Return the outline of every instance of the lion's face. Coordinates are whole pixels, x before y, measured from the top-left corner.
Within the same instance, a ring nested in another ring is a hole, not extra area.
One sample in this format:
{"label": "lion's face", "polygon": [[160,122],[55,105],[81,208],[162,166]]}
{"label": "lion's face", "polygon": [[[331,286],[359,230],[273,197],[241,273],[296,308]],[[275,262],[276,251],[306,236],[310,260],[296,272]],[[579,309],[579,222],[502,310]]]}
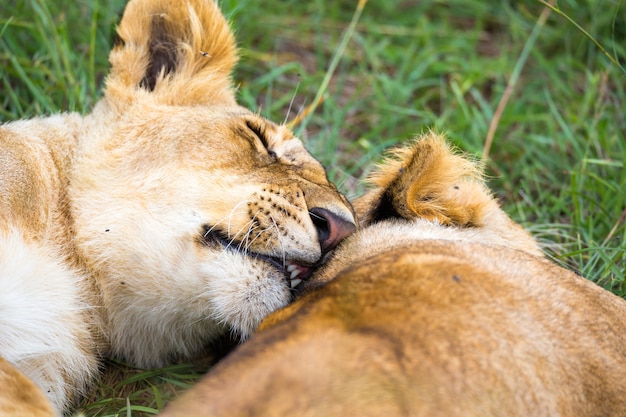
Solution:
{"label": "lion's face", "polygon": [[[134,310],[140,302],[150,303],[171,298],[173,302],[197,304],[196,318],[220,322],[244,336],[248,335],[265,315],[288,303],[292,291],[340,240],[355,229],[353,215],[345,199],[327,179],[324,170],[287,128],[272,123],[236,106],[226,109],[218,107],[172,109],[166,106],[153,108],[148,113],[143,106],[129,112],[109,140],[101,142],[103,147],[90,150],[108,158],[90,159],[90,165],[74,183],[80,236],[88,258],[98,260],[97,270],[106,270],[107,279],[100,282],[105,294]],[[121,316],[130,313],[120,310]]]}
{"label": "lion's face", "polygon": [[[245,339],[266,315],[290,302],[294,290],[341,240],[356,229],[350,204],[330,183],[322,166],[309,154],[288,128],[275,124],[236,104],[228,76],[232,51],[213,39],[213,44],[189,46],[207,40],[191,38],[185,26],[174,19],[179,6],[164,2],[161,6],[166,12],[139,13],[140,19],[133,15],[136,3],[129,3],[119,30],[123,42],[111,53],[112,70],[103,100],[92,113],[76,166],[70,189],[78,248],[83,260],[98,274],[113,350],[141,365],[159,364],[169,353],[190,354],[216,335],[230,330]],[[146,59],[129,40],[137,36],[137,20],[152,31],[153,43],[182,35],[188,48],[173,49],[159,59],[174,58],[159,71],[150,68],[158,58],[149,57],[148,75],[127,64],[129,60]],[[197,14],[207,19],[205,26],[230,40],[230,32],[215,30],[216,9],[212,2],[196,2]],[[171,34],[154,33],[156,27]]]}

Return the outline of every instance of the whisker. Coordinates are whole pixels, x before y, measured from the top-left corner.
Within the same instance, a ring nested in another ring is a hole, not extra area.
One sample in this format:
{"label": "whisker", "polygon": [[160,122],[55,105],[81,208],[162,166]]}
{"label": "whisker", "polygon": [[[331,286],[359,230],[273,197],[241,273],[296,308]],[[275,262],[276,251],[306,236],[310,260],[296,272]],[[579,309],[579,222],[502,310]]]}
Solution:
{"label": "whisker", "polygon": [[284,243],[280,233],[280,230],[276,222],[274,217],[270,214],[270,218],[274,227],[276,230],[276,234],[278,243],[279,243],[283,266],[287,265],[286,264],[286,252],[284,247]]}
{"label": "whisker", "polygon": [[247,204],[251,201],[247,200],[243,200],[235,205],[231,210],[229,214],[216,222],[210,229],[205,232],[204,236],[205,238],[219,225],[227,221],[228,221],[228,225],[227,230],[228,235],[230,238],[230,228],[232,217],[236,214],[246,213],[243,211],[235,213],[236,209],[243,204]]}
{"label": "whisker", "polygon": [[228,221],[227,231],[229,238],[231,235],[231,223],[235,210],[237,210],[240,205],[245,204],[247,204],[251,201],[247,200],[242,200],[242,201],[238,203],[232,208],[230,214],[229,212]]}
{"label": "whisker", "polygon": [[230,240],[227,248],[231,246],[232,244],[236,243],[236,239],[239,235],[243,233],[243,237],[237,246],[237,250],[242,252],[247,253],[248,249],[247,245],[242,251],[242,245],[247,236],[250,234],[252,229],[255,229],[250,226],[254,223],[253,218],[247,222],[233,235],[229,235]]}
{"label": "whisker", "polygon": [[315,213],[309,211],[309,215],[312,217],[314,217],[319,220],[325,220],[324,218],[320,216],[315,214]]}
{"label": "whisker", "polygon": [[[247,253],[249,248],[254,242],[263,232],[264,231],[259,231],[256,236],[251,240],[253,241],[248,241],[249,238],[252,233],[252,232],[257,230],[256,226],[252,227],[249,227],[244,239],[243,238],[241,243],[243,243],[245,239],[246,245],[244,249],[245,253]],[[257,211],[252,218],[249,223],[250,223],[254,224],[258,214],[259,214],[260,210],[257,210]]]}
{"label": "whisker", "polygon": [[[252,242],[249,241],[251,234],[258,228],[255,226],[251,227],[248,227],[247,231],[240,242],[238,246],[238,250],[242,252],[247,254],[249,249]],[[252,223],[252,221],[249,222]]]}
{"label": "whisker", "polygon": [[252,240],[250,243],[250,245],[259,238],[260,238],[262,234],[270,229],[271,228],[265,228],[261,230],[260,230],[257,234]]}

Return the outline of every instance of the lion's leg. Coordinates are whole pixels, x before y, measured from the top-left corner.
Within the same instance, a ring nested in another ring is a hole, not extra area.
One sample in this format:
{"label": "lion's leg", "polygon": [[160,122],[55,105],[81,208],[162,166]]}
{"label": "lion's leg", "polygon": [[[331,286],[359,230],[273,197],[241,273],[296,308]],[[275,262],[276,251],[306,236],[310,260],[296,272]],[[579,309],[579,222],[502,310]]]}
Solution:
{"label": "lion's leg", "polygon": [[0,355],[34,382],[47,396],[58,414],[63,413],[97,371],[97,359],[86,319],[88,307],[81,300],[84,295],[81,290],[82,282],[80,277],[58,261],[58,256],[35,242],[26,243],[18,232],[12,231],[0,237]]}

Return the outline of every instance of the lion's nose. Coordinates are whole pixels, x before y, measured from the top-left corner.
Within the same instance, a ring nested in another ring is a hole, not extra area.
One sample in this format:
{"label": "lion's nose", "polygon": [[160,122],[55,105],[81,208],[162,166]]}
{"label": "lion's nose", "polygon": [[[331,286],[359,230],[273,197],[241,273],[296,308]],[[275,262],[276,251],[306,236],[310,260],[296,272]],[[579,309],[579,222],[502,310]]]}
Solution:
{"label": "lion's nose", "polygon": [[326,253],[336,247],[343,239],[356,231],[356,227],[353,222],[342,218],[328,210],[323,208],[316,207],[309,211],[312,220],[317,230],[319,243],[321,248],[322,254]]}

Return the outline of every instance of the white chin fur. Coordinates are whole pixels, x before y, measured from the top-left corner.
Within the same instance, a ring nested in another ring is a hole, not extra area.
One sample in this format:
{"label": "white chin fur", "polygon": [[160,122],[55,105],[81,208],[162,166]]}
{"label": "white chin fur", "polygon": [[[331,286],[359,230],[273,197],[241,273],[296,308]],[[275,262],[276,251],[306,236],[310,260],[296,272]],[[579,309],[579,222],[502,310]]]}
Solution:
{"label": "white chin fur", "polygon": [[213,318],[229,327],[231,331],[243,339],[247,338],[253,333],[264,318],[274,311],[287,305],[292,298],[283,273],[264,261],[247,257],[237,253],[229,253],[225,252],[220,258],[219,266],[207,265],[206,273],[216,277],[209,282],[204,296],[212,302]]}
{"label": "white chin fur", "polygon": [[115,309],[109,312],[112,320],[111,335],[114,354],[142,367],[152,367],[164,365],[174,357],[192,357],[205,350],[210,341],[229,331],[241,339],[249,337],[267,315],[289,303],[291,295],[283,274],[268,263],[227,249],[220,249],[216,252],[205,253],[214,249],[204,248],[197,253],[201,258],[196,258],[191,250],[183,250],[187,257],[181,256],[183,266],[169,276],[151,277],[160,283],[158,293],[147,290],[140,279],[132,289],[130,280],[126,278],[125,291],[134,292],[126,304],[124,298],[132,294],[116,293]]}

